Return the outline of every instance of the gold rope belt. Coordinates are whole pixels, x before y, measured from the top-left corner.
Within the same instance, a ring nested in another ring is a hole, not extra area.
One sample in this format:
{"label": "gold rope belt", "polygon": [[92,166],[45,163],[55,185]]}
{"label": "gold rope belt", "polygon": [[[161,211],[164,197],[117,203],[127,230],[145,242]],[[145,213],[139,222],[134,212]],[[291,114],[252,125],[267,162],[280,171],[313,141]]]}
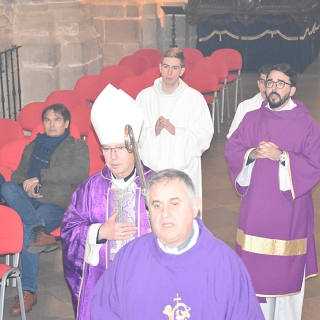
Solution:
{"label": "gold rope belt", "polygon": [[291,240],[284,240],[264,238],[250,235],[246,235],[242,230],[238,229],[237,232],[237,237],[236,241],[241,247],[245,251],[260,254],[269,255],[284,256],[288,256],[301,255],[306,254],[307,250],[307,238]]}

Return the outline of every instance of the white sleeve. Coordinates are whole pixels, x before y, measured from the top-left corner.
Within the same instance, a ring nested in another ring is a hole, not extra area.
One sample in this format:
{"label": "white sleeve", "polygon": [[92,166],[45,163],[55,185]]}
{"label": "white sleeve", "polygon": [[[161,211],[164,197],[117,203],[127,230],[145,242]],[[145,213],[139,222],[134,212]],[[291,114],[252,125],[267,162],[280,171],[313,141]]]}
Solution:
{"label": "white sleeve", "polygon": [[285,165],[279,163],[279,180],[280,190],[282,191],[286,191],[291,190],[291,179],[287,165],[289,161],[288,156],[286,151],[285,154]]}
{"label": "white sleeve", "polygon": [[236,182],[242,187],[246,187],[250,185],[251,177],[253,168],[256,161],[254,161],[247,165],[246,164],[248,161],[250,153],[255,149],[253,148],[252,148],[247,151],[245,156],[244,158],[243,167],[241,171],[238,176],[237,175]]}
{"label": "white sleeve", "polygon": [[88,231],[85,247],[85,262],[93,266],[97,266],[99,263],[99,253],[100,249],[103,244],[98,244],[96,243],[99,230],[99,229],[102,224],[103,223],[97,223],[91,225]]}

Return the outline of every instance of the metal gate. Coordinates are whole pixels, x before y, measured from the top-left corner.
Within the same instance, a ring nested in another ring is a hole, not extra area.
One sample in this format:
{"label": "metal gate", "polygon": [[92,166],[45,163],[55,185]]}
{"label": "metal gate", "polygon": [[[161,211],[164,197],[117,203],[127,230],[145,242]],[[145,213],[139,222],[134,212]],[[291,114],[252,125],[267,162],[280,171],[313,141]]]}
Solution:
{"label": "metal gate", "polygon": [[4,51],[0,52],[0,100],[1,98],[0,116],[3,118],[8,118],[16,120],[18,114],[21,109],[21,94],[20,75],[19,60],[19,56],[18,49],[22,46],[11,46],[13,47]]}

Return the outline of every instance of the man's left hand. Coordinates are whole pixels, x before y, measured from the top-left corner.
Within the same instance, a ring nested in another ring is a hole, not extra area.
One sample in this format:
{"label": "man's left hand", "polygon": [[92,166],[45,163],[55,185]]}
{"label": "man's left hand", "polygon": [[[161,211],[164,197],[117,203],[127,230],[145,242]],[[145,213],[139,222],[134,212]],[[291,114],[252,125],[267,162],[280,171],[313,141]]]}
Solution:
{"label": "man's left hand", "polygon": [[163,118],[163,125],[164,129],[166,129],[170,134],[175,135],[175,126],[168,120],[170,119],[167,119]]}

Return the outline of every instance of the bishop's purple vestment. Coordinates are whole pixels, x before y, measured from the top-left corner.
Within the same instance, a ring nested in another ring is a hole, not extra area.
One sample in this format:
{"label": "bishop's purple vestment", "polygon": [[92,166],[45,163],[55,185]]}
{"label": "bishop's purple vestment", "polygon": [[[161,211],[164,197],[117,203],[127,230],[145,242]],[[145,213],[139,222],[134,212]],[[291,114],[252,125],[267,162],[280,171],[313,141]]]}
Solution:
{"label": "bishop's purple vestment", "polygon": [[[105,166],[102,172],[95,174],[82,183],[74,193],[71,202],[64,215],[61,226],[61,235],[63,242],[63,259],[65,275],[71,289],[73,305],[78,319],[85,320],[90,320],[89,299],[92,290],[97,281],[106,268],[107,264],[106,249],[109,241],[102,245],[99,252],[99,264],[95,266],[89,264],[84,261],[86,240],[89,228],[93,224],[106,222],[106,215],[109,207],[109,214],[113,214],[114,208],[110,209],[112,200],[109,192],[112,186],[111,171]],[[135,212],[140,211],[140,224],[141,234],[147,233],[150,227],[148,221],[144,199],[141,189],[140,180],[138,176],[135,179],[137,195],[136,199],[131,199],[129,204]],[[153,172],[148,168],[143,166],[146,181]]]}
{"label": "bishop's purple vestment", "polygon": [[[242,197],[238,225],[236,250],[244,262],[250,274],[256,294],[260,297],[273,297],[298,293],[301,289],[304,272],[306,277],[314,276],[318,273],[313,230],[314,230],[314,215],[311,191],[320,179],[320,131],[319,126],[301,101],[292,101],[297,105],[291,110],[275,111],[266,107],[267,101],[264,101],[260,109],[247,113],[239,127],[232,135],[226,144],[225,153],[229,166],[230,174],[237,191]],[[266,159],[258,159],[254,161],[250,182],[248,186],[241,186],[236,180],[238,176],[246,166],[249,152],[258,146],[261,141],[272,142],[276,144],[280,150],[286,151],[285,169],[289,180],[290,190],[281,191],[279,181],[279,162]]]}
{"label": "bishop's purple vestment", "polygon": [[157,239],[152,232],[130,242],[119,251],[111,265],[101,277],[93,291],[91,302],[91,320],[116,320],[185,319],[207,320],[211,319],[226,320],[232,319],[237,320],[241,319],[252,320],[264,319],[247,271],[239,257],[225,244],[213,236],[200,219],[196,217],[199,227],[199,236],[195,245],[179,255],[165,253],[159,246]]}

